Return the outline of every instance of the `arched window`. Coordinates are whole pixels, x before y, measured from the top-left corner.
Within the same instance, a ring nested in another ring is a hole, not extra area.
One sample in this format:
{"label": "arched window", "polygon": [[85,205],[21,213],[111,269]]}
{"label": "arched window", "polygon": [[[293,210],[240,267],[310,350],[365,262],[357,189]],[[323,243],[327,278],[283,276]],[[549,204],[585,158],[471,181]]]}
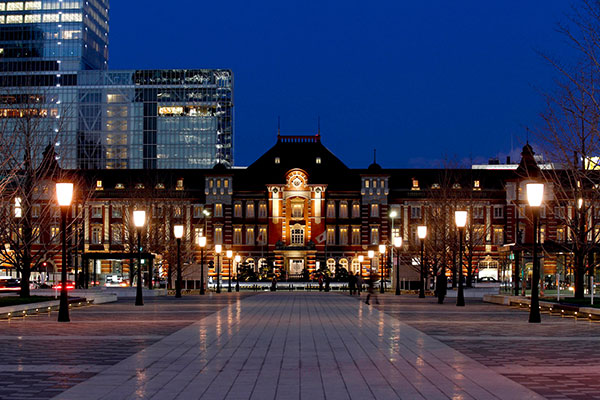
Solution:
{"label": "arched window", "polygon": [[349,271],[348,266],[348,260],[344,258],[343,258],[339,260],[339,264],[340,268],[344,268],[347,271]]}
{"label": "arched window", "polygon": [[301,224],[297,224],[291,227],[291,244],[294,245],[304,245],[304,228]]}
{"label": "arched window", "polygon": [[255,262],[253,258],[248,258],[245,260],[245,264],[252,270],[255,271]]}
{"label": "arched window", "polygon": [[326,263],[327,267],[329,271],[334,272],[335,270],[336,263],[335,259],[331,258],[329,258]]}
{"label": "arched window", "polygon": [[360,272],[360,263],[358,259],[359,258],[353,258],[351,264],[351,272],[353,273]]}
{"label": "arched window", "polygon": [[258,262],[258,265],[259,269],[266,268],[268,265],[267,260],[264,258],[260,258]]}

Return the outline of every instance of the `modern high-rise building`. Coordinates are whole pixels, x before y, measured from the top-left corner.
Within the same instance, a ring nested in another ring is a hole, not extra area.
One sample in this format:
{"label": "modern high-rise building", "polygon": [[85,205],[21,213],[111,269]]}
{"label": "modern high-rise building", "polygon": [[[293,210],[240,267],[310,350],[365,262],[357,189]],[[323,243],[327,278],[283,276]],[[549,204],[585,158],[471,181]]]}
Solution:
{"label": "modern high-rise building", "polygon": [[219,163],[229,166],[233,164],[233,76],[230,70],[148,70],[108,71],[109,17],[109,0],[72,0],[0,1],[0,119],[4,120],[0,126],[5,132],[18,131],[18,118],[36,118],[36,154],[49,143],[54,143],[62,168],[153,169],[186,168],[207,168]]}

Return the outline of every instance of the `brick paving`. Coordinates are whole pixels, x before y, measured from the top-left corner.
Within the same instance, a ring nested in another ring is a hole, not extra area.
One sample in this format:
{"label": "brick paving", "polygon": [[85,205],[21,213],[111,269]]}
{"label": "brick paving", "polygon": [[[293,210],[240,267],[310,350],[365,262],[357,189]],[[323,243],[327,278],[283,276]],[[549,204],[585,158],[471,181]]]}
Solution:
{"label": "brick paving", "polygon": [[496,399],[546,398],[551,399],[600,399],[600,323],[542,314],[542,324],[528,324],[526,311],[469,300],[464,308],[455,307],[452,298],[439,306],[433,298],[419,299],[415,296],[380,295],[381,304],[370,306],[348,296],[335,293],[278,293],[233,294],[147,299],[144,307],[133,307],[133,299],[72,310],[70,324],[57,324],[55,313],[0,322],[0,399],[45,399],[57,396],[67,399],[167,399],[171,398],[242,399],[298,398],[303,399]]}
{"label": "brick paving", "polygon": [[528,324],[528,311],[466,299],[468,304],[463,308],[456,307],[453,299],[446,299],[445,304],[439,306],[434,298],[419,299],[414,296],[395,296],[387,294],[380,297],[381,303],[377,308],[405,323],[429,335],[478,362],[527,387],[548,399],[600,399],[600,322],[542,314],[542,324]]}
{"label": "brick paving", "polygon": [[48,399],[89,378],[181,329],[202,319],[248,295],[231,294],[217,297],[210,294],[205,296],[185,297],[181,299],[167,298],[147,298],[143,307],[134,307],[134,299],[126,299],[115,303],[71,309],[71,323],[56,323],[57,312],[0,321],[0,399]]}

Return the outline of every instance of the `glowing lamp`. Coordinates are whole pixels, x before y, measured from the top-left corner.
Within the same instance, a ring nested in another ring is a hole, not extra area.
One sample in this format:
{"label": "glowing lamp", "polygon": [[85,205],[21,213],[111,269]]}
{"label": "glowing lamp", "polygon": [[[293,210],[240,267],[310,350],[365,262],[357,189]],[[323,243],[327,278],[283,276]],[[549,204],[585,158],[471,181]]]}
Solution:
{"label": "glowing lamp", "polygon": [[241,257],[240,255],[236,255],[234,259],[236,263],[240,263],[241,261]]}
{"label": "glowing lamp", "polygon": [[231,250],[227,250],[226,253],[226,257],[231,259],[233,256],[233,251]]}
{"label": "glowing lamp", "polygon": [[220,254],[222,251],[222,245],[220,244],[216,244],[214,249],[217,254]]}
{"label": "glowing lamp", "polygon": [[363,263],[364,261],[364,255],[359,255],[358,258],[359,263]]}
{"label": "glowing lamp", "polygon": [[398,236],[394,238],[394,245],[396,248],[400,248],[402,245],[402,237]]}
{"label": "glowing lamp", "polygon": [[383,254],[386,252],[386,246],[384,244],[380,244],[379,247],[379,251],[382,255]]}
{"label": "glowing lamp", "polygon": [[198,239],[198,243],[200,247],[205,247],[207,243],[207,238],[204,236],[200,236]]}
{"label": "glowing lamp", "polygon": [[183,237],[184,230],[184,226],[182,225],[174,225],[174,234],[175,238],[180,239]]}
{"label": "glowing lamp", "polygon": [[69,206],[71,203],[73,195],[73,183],[56,183],[56,189],[57,199],[59,206]]}
{"label": "glowing lamp", "polygon": [[133,212],[134,225],[139,228],[143,227],[145,223],[146,213],[144,210],[137,210]]}
{"label": "glowing lamp", "polygon": [[417,228],[417,232],[418,238],[422,240],[426,238],[427,232],[427,226],[418,226]]}
{"label": "glowing lamp", "polygon": [[535,207],[539,207],[543,200],[544,184],[536,183],[530,183],[526,185],[527,195],[527,200],[530,206]]}
{"label": "glowing lamp", "polygon": [[467,218],[467,211],[455,211],[455,223],[458,228],[463,228],[466,226]]}
{"label": "glowing lamp", "polygon": [[374,258],[374,251],[372,250],[368,250],[368,256],[370,259]]}

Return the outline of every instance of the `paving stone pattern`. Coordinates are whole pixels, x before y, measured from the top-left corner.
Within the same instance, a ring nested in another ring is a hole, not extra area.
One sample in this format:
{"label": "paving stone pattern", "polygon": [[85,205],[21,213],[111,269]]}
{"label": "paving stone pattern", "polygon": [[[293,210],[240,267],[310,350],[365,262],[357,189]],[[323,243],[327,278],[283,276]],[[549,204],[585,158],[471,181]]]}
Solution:
{"label": "paving stone pattern", "polygon": [[145,299],[144,307],[135,307],[133,298],[108,304],[71,309],[71,323],[57,323],[57,312],[35,316],[0,321],[0,399],[48,399],[89,378],[171,334],[237,301],[240,296],[234,295],[216,297],[210,295],[206,296],[187,297],[177,300],[172,298],[160,299]]}
{"label": "paving stone pattern", "polygon": [[245,299],[178,331],[59,395],[57,399],[162,399],[311,399],[542,399],[538,394],[393,317],[344,295],[329,293],[278,293],[264,294]]}

